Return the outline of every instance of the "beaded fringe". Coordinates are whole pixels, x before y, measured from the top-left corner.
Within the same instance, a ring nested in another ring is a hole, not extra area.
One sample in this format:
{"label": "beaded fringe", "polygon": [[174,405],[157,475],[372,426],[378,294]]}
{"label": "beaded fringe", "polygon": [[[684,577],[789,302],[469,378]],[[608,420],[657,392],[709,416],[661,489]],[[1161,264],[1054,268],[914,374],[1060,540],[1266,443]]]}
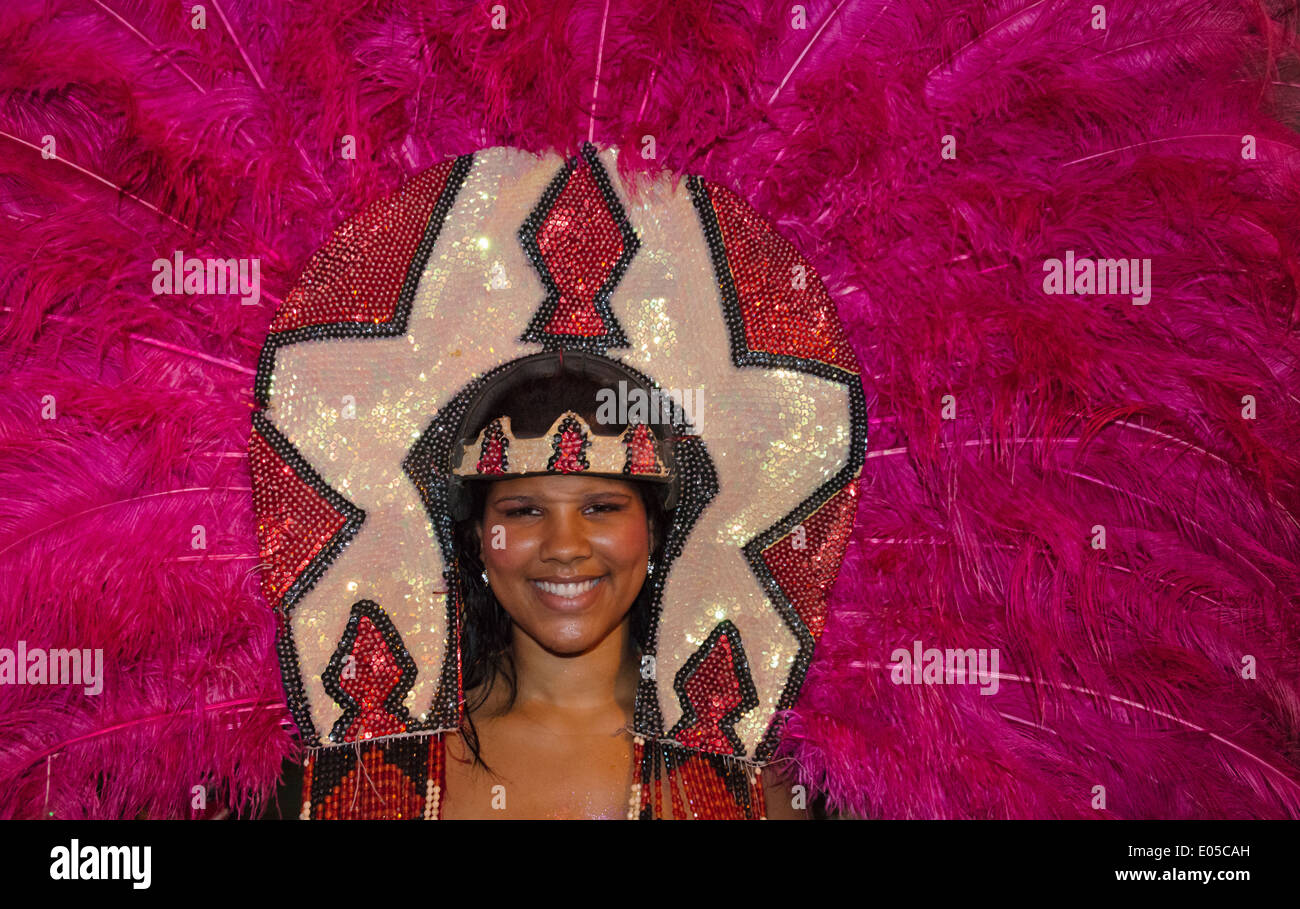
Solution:
{"label": "beaded fringe", "polygon": [[[648,745],[643,737],[637,735],[635,747],[636,764],[641,770],[639,780],[634,784],[635,812],[629,807],[628,819],[677,819],[726,820],[767,819],[760,769],[722,756],[705,754],[652,740]],[[663,809],[664,775],[671,799],[671,814],[666,816]]]}
{"label": "beaded fringe", "polygon": [[[441,733],[412,736],[309,750],[304,765],[301,819],[440,819],[445,782],[445,740]],[[696,819],[720,820],[763,819],[766,815],[760,769],[725,757],[694,752],[637,735],[634,739],[634,765],[638,770],[629,795],[627,820]],[[669,789],[669,814],[664,815],[664,785]]]}
{"label": "beaded fringe", "polygon": [[446,789],[443,738],[441,734],[420,734],[389,739],[309,750],[304,763],[302,819],[368,819],[435,820],[440,818],[442,793]]}

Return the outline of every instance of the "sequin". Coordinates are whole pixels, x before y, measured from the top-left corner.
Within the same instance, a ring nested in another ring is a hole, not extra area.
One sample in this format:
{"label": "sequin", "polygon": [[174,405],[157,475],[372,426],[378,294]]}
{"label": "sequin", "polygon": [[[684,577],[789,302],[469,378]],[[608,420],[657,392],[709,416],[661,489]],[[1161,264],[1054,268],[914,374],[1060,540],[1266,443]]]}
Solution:
{"label": "sequin", "polygon": [[584,419],[574,411],[567,411],[556,417],[548,431],[538,438],[517,439],[512,429],[510,417],[504,415],[491,420],[471,443],[462,446],[459,457],[453,452],[453,476],[499,476],[545,473],[571,474],[579,472],[612,476],[635,475],[649,479],[669,480],[672,475],[661,454],[662,443],[646,423],[630,424],[617,439],[595,435]]}
{"label": "sequin", "polygon": [[345,710],[333,727],[330,737],[333,742],[350,742],[406,732],[412,720],[403,701],[417,674],[416,666],[391,621],[377,604],[363,600],[354,604],[347,628],[323,677],[326,690]]}

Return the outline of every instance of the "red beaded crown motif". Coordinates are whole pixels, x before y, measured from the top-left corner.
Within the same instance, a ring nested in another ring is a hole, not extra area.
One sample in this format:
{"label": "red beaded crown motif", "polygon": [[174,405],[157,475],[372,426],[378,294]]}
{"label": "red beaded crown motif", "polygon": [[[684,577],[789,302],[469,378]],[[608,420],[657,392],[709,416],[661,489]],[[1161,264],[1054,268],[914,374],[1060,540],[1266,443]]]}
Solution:
{"label": "red beaded crown motif", "polygon": [[[666,471],[679,486],[662,560],[647,579],[653,622],[635,708],[634,731],[647,743],[712,762],[687,772],[702,786],[737,792],[725,767],[764,765],[780,741],[782,712],[794,705],[827,618],[827,602],[851,529],[866,446],[866,413],[858,363],[823,284],[810,264],[738,195],[703,178],[661,179],[634,197],[616,173],[616,151],[588,145],[570,159],[498,147],[444,161],[344,223],[312,260],[272,323],[259,363],[250,457],[266,598],[279,618],[277,644],[287,700],[309,754],[305,816],[437,817],[442,760],[438,733],[461,728],[464,699],[460,634],[465,621],[454,515],[455,482],[474,476],[592,471],[661,481]],[[469,447],[459,433],[483,390],[523,361],[546,352],[581,354],[628,372],[646,389],[695,389],[710,402],[707,427],[675,418],[663,438],[635,422],[618,438],[595,436],[577,413],[561,414],[541,439],[517,439],[506,418],[490,421]]]}
{"label": "red beaded crown motif", "polygon": [[642,478],[668,478],[672,475],[659,455],[659,443],[649,425],[642,423],[630,424],[618,438],[595,435],[586,421],[574,411],[567,411],[556,418],[544,436],[519,439],[512,433],[510,416],[497,417],[481,430],[473,443],[462,447],[462,455],[453,472],[457,476],[476,477],[496,477],[552,473],[627,476]]}

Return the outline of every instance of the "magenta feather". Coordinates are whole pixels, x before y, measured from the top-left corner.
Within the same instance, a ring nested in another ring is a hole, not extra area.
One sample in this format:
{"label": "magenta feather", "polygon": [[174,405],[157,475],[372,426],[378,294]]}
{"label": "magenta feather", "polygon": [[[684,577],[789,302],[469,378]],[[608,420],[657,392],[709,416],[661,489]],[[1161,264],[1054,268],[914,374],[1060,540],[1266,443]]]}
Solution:
{"label": "magenta feather", "polygon": [[[777,224],[820,269],[864,366],[871,431],[858,517],[824,636],[783,745],[803,781],[840,811],[871,817],[1300,817],[1300,452],[1300,227],[1300,88],[1296,14],[1278,3],[1108,2],[1106,29],[1092,29],[1090,6],[1055,1],[808,2],[802,30],[789,3],[595,0],[507,4],[507,28],[493,29],[489,3],[209,2],[203,31],[171,0],[14,0],[0,7],[0,539],[0,645],[103,647],[105,694],[53,686],[0,688],[0,817],[192,816],[192,786],[208,786],[212,802],[251,812],[268,799],[294,746],[273,654],[274,623],[261,597],[245,450],[255,360],[273,310],[339,221],[444,157],[498,144],[572,153],[587,136],[622,147],[621,172],[696,172],[734,189]],[[173,253],[262,258],[263,305],[244,308],[235,297],[154,297],[149,263]],[[1153,301],[1043,294],[1041,263],[1070,249],[1079,255],[1152,258]],[[927,646],[998,648],[1001,689],[891,684],[890,653],[919,639]],[[58,159],[41,158],[43,135],[56,136]],[[207,550],[191,549],[194,525],[205,527]],[[356,137],[356,160],[341,157],[343,137]],[[1092,548],[1095,525],[1106,527],[1107,548]],[[51,394],[59,417],[40,418]]]}

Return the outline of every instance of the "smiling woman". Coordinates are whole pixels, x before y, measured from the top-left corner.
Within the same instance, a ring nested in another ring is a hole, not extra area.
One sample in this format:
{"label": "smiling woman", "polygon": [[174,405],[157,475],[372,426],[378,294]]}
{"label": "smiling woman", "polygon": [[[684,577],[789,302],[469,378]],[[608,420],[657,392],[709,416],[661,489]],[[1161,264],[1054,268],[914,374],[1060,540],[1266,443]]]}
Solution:
{"label": "smiling woman", "polygon": [[[466,724],[459,734],[446,734],[445,786],[440,802],[442,818],[610,818],[639,816],[639,781],[646,754],[634,731],[634,710],[652,623],[649,579],[657,562],[663,565],[663,542],[669,519],[664,507],[675,483],[668,446],[645,449],[643,480],[590,473],[611,455],[618,466],[628,462],[629,426],[598,421],[597,402],[607,383],[565,372],[538,382],[526,372],[496,389],[486,410],[495,415],[464,432],[462,473],[468,480],[469,516],[457,524],[458,549],[464,554]],[[656,776],[669,780],[668,816],[692,817],[699,806],[665,760]],[[666,439],[672,425],[640,424],[651,432],[644,439]],[[584,469],[564,474],[565,457]],[[555,472],[533,473],[529,468],[543,468],[542,455]]]}
{"label": "smiling woman", "polygon": [[467,634],[467,730],[461,743],[449,737],[443,817],[621,817],[626,813],[629,791],[635,780],[632,723],[641,651],[633,625],[644,635],[645,603],[642,593],[654,530],[638,485],[608,478],[551,476],[501,480],[479,495],[481,512],[472,529],[489,585],[467,598],[467,626],[485,614],[481,643]]}

